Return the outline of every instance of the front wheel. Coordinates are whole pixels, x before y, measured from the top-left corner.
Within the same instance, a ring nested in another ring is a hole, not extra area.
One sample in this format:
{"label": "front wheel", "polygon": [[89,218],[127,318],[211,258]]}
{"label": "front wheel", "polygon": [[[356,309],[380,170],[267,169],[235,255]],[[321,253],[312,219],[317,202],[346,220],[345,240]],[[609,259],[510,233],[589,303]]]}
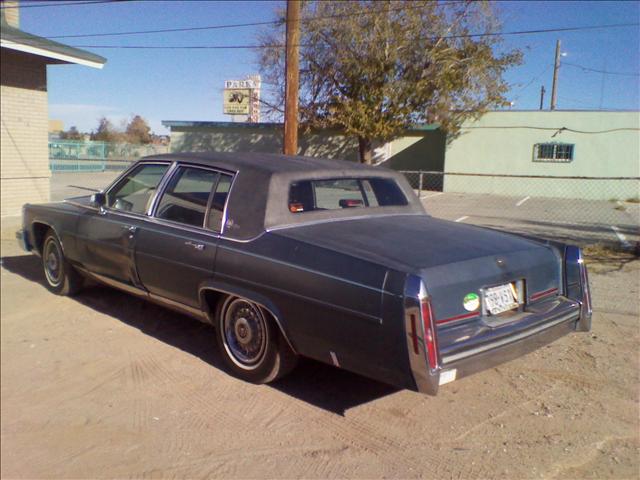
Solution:
{"label": "front wheel", "polygon": [[297,362],[297,357],[289,346],[272,318],[262,308],[246,299],[238,297],[227,297],[224,301],[219,303],[216,313],[216,337],[218,345],[227,366],[234,375],[246,381],[254,383],[266,383],[271,382],[283,376],[293,369]]}
{"label": "front wheel", "polygon": [[83,281],[80,275],[69,263],[65,258],[63,252],[60,242],[54,232],[50,230],[46,235],[43,243],[42,254],[42,263],[46,281],[47,288],[52,292],[61,295],[72,295],[78,292],[82,285]]}

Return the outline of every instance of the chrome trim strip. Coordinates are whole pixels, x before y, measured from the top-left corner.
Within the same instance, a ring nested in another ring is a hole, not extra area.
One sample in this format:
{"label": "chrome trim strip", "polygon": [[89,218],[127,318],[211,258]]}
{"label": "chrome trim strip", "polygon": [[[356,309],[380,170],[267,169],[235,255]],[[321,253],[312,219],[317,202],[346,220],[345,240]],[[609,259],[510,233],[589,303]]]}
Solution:
{"label": "chrome trim strip", "polygon": [[209,323],[209,320],[204,312],[200,309],[195,308],[167,298],[151,293],[147,293],[150,300],[166,306],[170,308],[177,309],[206,322]]}
{"label": "chrome trim strip", "polygon": [[[290,340],[286,334],[279,318],[276,314],[264,305],[251,299],[246,299],[253,303],[254,303],[268,312],[274,319],[283,337],[293,352],[297,355],[297,352]],[[238,297],[243,298],[246,297],[242,297],[236,293],[224,289],[209,287],[201,287],[199,290],[199,297],[202,298],[202,292],[208,290]],[[215,325],[215,319],[213,319],[207,315],[208,322]]]}
{"label": "chrome trim strip", "polygon": [[221,248],[252,257],[271,262],[281,265],[321,276],[362,288],[373,291],[377,293],[394,295],[392,293],[380,288],[374,287],[350,280],[329,274],[316,270],[311,269],[287,262],[269,257],[242,250],[240,250],[224,245],[218,245],[218,248]]}
{"label": "chrome trim strip", "polygon": [[497,348],[531,336],[561,323],[576,320],[579,318],[579,311],[574,311],[563,315],[555,320],[538,326],[515,335],[509,336],[494,342],[490,343],[468,350],[459,353],[444,357],[443,362],[445,365],[452,362],[469,357],[493,349]]}
{"label": "chrome trim strip", "polygon": [[89,276],[107,285],[140,297],[147,297],[147,291],[142,289],[100,274],[95,273],[88,270],[83,267],[75,267],[79,270]]}
{"label": "chrome trim strip", "polygon": [[288,290],[285,290],[251,281],[246,279],[232,276],[216,272],[216,276],[238,281],[255,286],[257,286],[288,295],[296,297],[315,304],[331,308],[335,310],[342,311],[377,324],[382,324],[382,318],[371,315],[337,305],[321,301],[317,299],[294,293]]}
{"label": "chrome trim strip", "polygon": [[[330,218],[319,220],[314,220],[306,222],[291,224],[277,225],[266,229],[266,232],[271,232],[286,229],[299,227],[319,224],[366,219],[384,217],[407,216],[429,216],[422,212],[416,212],[410,213],[406,213],[379,214],[362,215],[350,217],[336,218]],[[370,208],[377,208],[375,207],[367,207]],[[384,206],[379,208],[385,208]]]}
{"label": "chrome trim strip", "polygon": [[177,170],[177,162],[173,161],[170,165],[157,187],[155,192],[149,203],[146,213],[147,216],[151,217],[157,207],[158,202],[166,187]]}
{"label": "chrome trim strip", "polygon": [[230,184],[228,193],[225,201],[225,205],[223,209],[222,223],[221,225],[220,234],[223,235],[225,231],[227,219],[228,211],[229,200],[232,194],[233,188],[240,173],[236,172],[232,177],[231,184]]}
{"label": "chrome trim strip", "polygon": [[135,296],[139,298],[145,299],[165,307],[173,309],[202,321],[209,323],[209,320],[205,313],[201,310],[149,292],[145,290],[111,278],[103,275],[92,272],[82,267],[75,267],[84,274],[104,284]]}

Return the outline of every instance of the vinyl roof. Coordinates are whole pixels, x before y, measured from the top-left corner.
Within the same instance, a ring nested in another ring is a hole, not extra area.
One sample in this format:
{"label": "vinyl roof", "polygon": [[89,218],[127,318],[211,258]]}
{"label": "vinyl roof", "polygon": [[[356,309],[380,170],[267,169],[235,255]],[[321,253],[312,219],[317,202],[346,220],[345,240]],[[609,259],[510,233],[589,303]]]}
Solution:
{"label": "vinyl roof", "polygon": [[[368,166],[353,162],[298,156],[290,156],[252,152],[240,153],[226,153],[209,152],[205,153],[182,153],[155,155],[140,159],[144,161],[154,160],[177,161],[191,164],[214,167],[237,173],[233,182],[227,208],[227,216],[223,231],[227,237],[239,240],[247,240],[259,236],[266,230],[295,226],[308,223],[321,222],[379,214],[408,214],[424,213],[424,209],[403,175],[383,167]],[[357,208],[340,210],[310,211],[303,214],[296,214],[289,211],[288,206],[289,191],[292,183],[300,180],[333,179],[340,178],[382,178],[393,179],[403,192],[408,202],[407,206]]]}
{"label": "vinyl roof", "polygon": [[174,160],[209,166],[214,166],[232,171],[251,170],[274,174],[299,173],[312,173],[317,174],[348,170],[363,174],[381,172],[381,168],[353,162],[312,157],[297,156],[252,152],[239,152],[235,153],[221,152],[190,152],[186,153],[173,153],[149,156],[150,159]]}
{"label": "vinyl roof", "polygon": [[7,24],[3,17],[0,23],[0,47],[42,56],[55,61],[49,63],[70,63],[79,64],[95,68],[101,69],[107,60],[103,57],[90,52],[66,45],[38,36],[23,31]]}

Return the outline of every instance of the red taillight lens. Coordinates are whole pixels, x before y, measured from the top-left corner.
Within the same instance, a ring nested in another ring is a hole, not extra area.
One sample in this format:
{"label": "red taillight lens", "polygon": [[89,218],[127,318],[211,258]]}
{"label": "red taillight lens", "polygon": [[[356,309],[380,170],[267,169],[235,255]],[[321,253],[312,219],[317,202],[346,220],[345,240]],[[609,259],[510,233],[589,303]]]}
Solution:
{"label": "red taillight lens", "polygon": [[437,343],[437,339],[435,327],[435,321],[432,308],[429,299],[421,299],[421,313],[424,331],[424,341],[427,352],[427,356],[430,368],[433,369],[437,368],[438,364]]}

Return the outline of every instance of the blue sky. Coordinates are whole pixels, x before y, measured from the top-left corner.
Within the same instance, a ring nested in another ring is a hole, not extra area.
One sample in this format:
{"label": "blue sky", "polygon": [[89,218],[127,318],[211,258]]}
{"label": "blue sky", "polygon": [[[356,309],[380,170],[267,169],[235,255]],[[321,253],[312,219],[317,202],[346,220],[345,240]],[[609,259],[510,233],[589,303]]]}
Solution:
{"label": "blue sky", "polygon": [[[100,116],[106,116],[117,124],[135,113],[145,116],[156,133],[168,133],[161,125],[162,120],[229,120],[222,112],[222,91],[224,80],[240,78],[256,72],[254,51],[248,50],[130,50],[86,48],[105,57],[109,60],[102,71],[73,64],[48,67],[50,117],[64,120],[65,128],[75,125],[84,132],[94,129]],[[85,5],[27,8],[21,9],[21,29],[43,36],[205,26],[275,20],[274,10],[285,5],[284,1],[247,2],[243,1],[135,1]],[[563,61],[598,70],[638,74],[640,70],[640,36],[638,27],[506,37],[505,45],[522,48],[525,62],[505,75],[512,88],[508,98],[514,102],[514,109],[538,109],[540,85],[547,89],[546,106],[550,97],[553,59],[556,39],[562,40]],[[640,1],[601,2],[504,2],[495,3],[505,31],[640,22]],[[640,109],[640,76],[604,75],[564,64],[560,71],[558,109]],[[58,40],[69,45],[243,45],[255,43],[256,27],[115,37],[75,38]]]}

